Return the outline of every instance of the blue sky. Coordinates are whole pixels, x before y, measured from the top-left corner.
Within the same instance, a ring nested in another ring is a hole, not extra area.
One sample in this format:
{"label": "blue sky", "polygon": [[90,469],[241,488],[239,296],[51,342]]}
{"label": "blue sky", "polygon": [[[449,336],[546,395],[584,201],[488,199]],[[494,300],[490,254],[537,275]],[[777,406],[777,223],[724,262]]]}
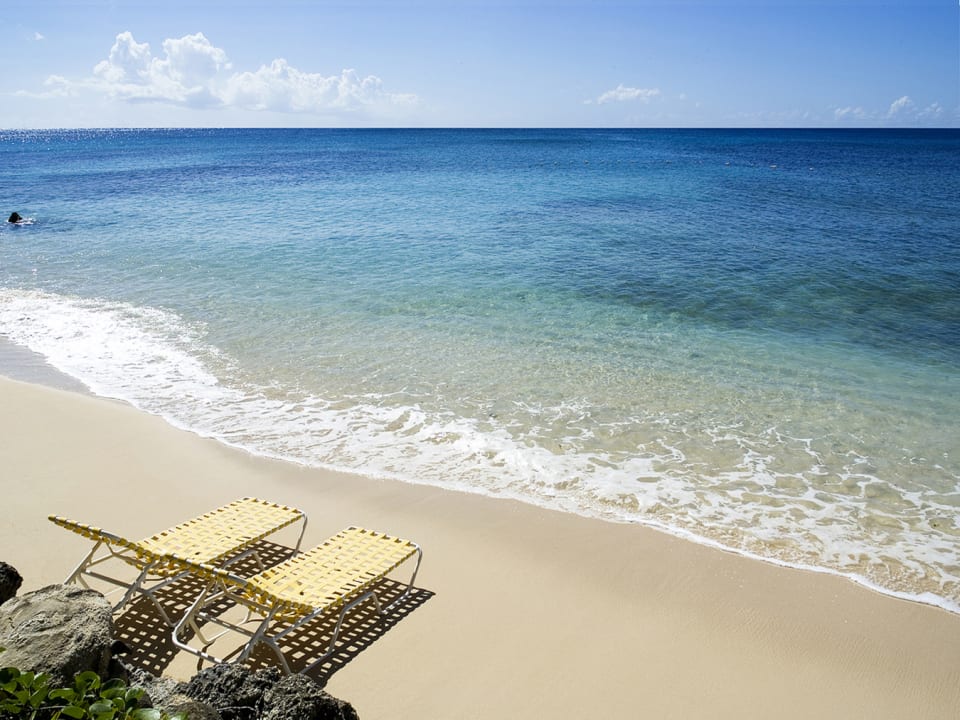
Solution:
{"label": "blue sky", "polygon": [[960,3],[956,0],[753,0],[696,0],[612,2],[601,0],[454,0],[329,2],[322,0],[163,0],[8,0],[4,5],[4,38],[0,48],[0,128],[187,126],[368,127],[960,127]]}

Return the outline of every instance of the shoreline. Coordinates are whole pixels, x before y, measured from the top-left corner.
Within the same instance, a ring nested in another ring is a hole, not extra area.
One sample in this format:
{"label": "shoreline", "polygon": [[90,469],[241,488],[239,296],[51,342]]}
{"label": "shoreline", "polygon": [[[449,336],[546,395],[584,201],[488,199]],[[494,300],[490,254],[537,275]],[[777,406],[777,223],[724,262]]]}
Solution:
{"label": "shoreline", "polygon": [[85,384],[76,378],[59,370],[48,363],[43,355],[23,346],[10,341],[5,336],[0,336],[0,377],[88,395],[93,395]]}
{"label": "shoreline", "polygon": [[[330,677],[326,690],[354,705],[362,718],[571,716],[589,711],[614,717],[942,717],[960,708],[960,618],[938,607],[892,597],[831,573],[795,569],[729,552],[649,527],[584,518],[515,501],[323,470],[260,457],[172,426],[120,402],[1,377],[0,381],[4,514],[0,535],[3,558],[25,576],[21,594],[63,579],[89,548],[88,542],[47,522],[46,515],[61,514],[133,537],[143,537],[238,497],[252,495],[300,507],[309,516],[305,548],[352,523],[407,537],[424,547],[424,559],[416,585],[431,596]],[[189,675],[190,660],[176,657],[167,672],[175,676]]]}
{"label": "shoreline", "polygon": [[[836,568],[786,560],[728,546],[706,534],[700,535],[688,530],[652,522],[596,516],[570,509],[555,508],[535,497],[503,496],[499,498],[486,491],[460,486],[445,487],[396,477],[371,475],[364,476],[379,481],[434,487],[442,491],[516,502],[549,512],[558,512],[600,522],[641,526],[685,541],[703,545],[720,551],[739,555],[747,559],[786,568],[835,576],[860,585],[869,590],[897,599],[929,605],[960,616],[960,604],[946,597],[927,592],[909,592],[887,588],[858,573],[848,573]],[[134,407],[122,399],[97,395],[75,377],[51,365],[42,354],[0,337],[0,377],[78,393]],[[165,416],[134,408],[139,411],[156,416],[168,424],[205,439],[210,439],[236,451],[266,460],[292,464],[325,473],[329,472],[351,476],[363,474],[349,469],[313,465],[288,458],[259,453],[253,449],[202,434],[180,426]]]}
{"label": "shoreline", "polygon": [[[635,413],[628,407],[581,404],[577,390],[567,401],[495,403],[501,392],[488,388],[491,405],[444,398],[445,390],[382,395],[385,387],[401,388],[392,380],[369,387],[357,377],[349,381],[350,392],[314,384],[326,370],[302,385],[285,371],[265,371],[258,361],[243,371],[211,361],[220,351],[193,334],[189,320],[170,310],[32,291],[9,290],[10,307],[4,316],[11,337],[78,377],[99,395],[123,400],[193,432],[260,455],[326,469],[504,497],[613,522],[634,522],[786,566],[835,572],[870,587],[960,613],[960,588],[950,493],[955,441],[949,430],[960,411],[960,400],[928,400],[960,397],[948,372],[946,385],[929,387],[887,405],[880,396],[860,397],[845,382],[826,384],[838,392],[836,413],[814,398],[832,394],[816,377],[790,380],[783,387],[763,373],[743,378],[746,395],[723,382],[696,386],[676,407],[669,389],[678,378],[656,376],[652,399],[637,387],[623,393],[651,409]],[[75,338],[59,342],[61,322],[83,329]],[[898,377],[875,376],[871,387],[900,387]],[[175,327],[188,341],[167,342],[164,327]],[[736,357],[744,349],[737,340],[717,357]],[[553,389],[543,387],[534,395],[552,398]],[[380,357],[375,347],[363,355]]]}

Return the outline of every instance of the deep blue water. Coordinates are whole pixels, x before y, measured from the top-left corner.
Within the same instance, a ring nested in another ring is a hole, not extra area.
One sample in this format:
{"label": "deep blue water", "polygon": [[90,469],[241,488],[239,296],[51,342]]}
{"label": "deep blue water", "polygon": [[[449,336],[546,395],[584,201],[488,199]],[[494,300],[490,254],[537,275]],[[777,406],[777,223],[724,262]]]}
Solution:
{"label": "deep blue water", "polygon": [[960,131],[376,130],[141,130],[0,132],[0,210],[30,217],[26,225],[0,224],[0,332],[104,395],[122,398],[177,424],[268,456],[508,497],[610,520],[647,523],[771,560],[838,571],[890,591],[960,608],[960,432]]}

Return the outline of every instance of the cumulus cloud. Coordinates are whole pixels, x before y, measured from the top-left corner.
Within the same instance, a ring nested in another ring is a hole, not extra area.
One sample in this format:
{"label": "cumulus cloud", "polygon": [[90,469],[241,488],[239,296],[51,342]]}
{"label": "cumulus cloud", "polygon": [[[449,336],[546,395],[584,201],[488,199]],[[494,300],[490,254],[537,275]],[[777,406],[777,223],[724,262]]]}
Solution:
{"label": "cumulus cloud", "polygon": [[222,71],[229,71],[230,65],[224,51],[213,46],[201,32],[178,39],[168,39],[163,42],[164,57],[154,57],[148,43],[138,43],[129,31],[118,35],[108,57],[95,66],[93,79],[87,84],[108,94],[130,100],[153,100],[196,107],[222,104],[217,90],[223,82]]}
{"label": "cumulus cloud", "polygon": [[161,54],[154,55],[149,44],[137,42],[130,31],[118,34],[107,58],[94,67],[92,76],[75,82],[51,76],[47,83],[55,82],[60,93],[78,89],[89,89],[131,102],[158,102],[196,108],[231,108],[288,113],[368,112],[374,114],[417,104],[416,95],[390,93],[384,90],[381,79],[373,75],[363,77],[353,70],[344,70],[338,75],[325,76],[296,69],[283,59],[276,59],[254,71],[235,71],[224,50],[215,46],[201,33],[163,40]]}
{"label": "cumulus cloud", "polygon": [[660,90],[656,88],[641,88],[627,87],[620,83],[615,89],[604,92],[595,100],[596,104],[604,104],[612,102],[619,102],[637,100],[643,102],[649,102],[651,99],[660,95]]}
{"label": "cumulus cloud", "polygon": [[303,72],[291,66],[283,59],[278,59],[254,72],[237,73],[231,76],[224,89],[222,97],[226,104],[253,110],[271,110],[283,112],[303,112],[318,108],[349,110],[353,108],[416,104],[416,97],[412,95],[390,94],[383,90],[381,80],[374,76],[361,77],[354,69],[344,69],[339,76],[324,76],[320,74]]}
{"label": "cumulus cloud", "polygon": [[887,116],[892,118],[897,117],[902,117],[906,115],[913,114],[915,109],[915,104],[909,96],[902,96],[891,104],[888,111]]}
{"label": "cumulus cloud", "polygon": [[41,41],[45,39],[45,36],[39,32],[35,32],[34,35],[34,39],[37,41]]}
{"label": "cumulus cloud", "polygon": [[934,102],[923,108],[919,107],[909,96],[902,96],[891,104],[887,113],[888,118],[901,121],[920,121],[925,122],[936,121],[944,116],[944,110],[939,102]]}

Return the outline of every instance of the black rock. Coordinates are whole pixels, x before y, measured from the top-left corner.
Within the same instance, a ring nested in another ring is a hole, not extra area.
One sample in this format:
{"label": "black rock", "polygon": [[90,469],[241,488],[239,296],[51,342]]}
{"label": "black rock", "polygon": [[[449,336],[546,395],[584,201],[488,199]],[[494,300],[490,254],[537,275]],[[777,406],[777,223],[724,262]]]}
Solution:
{"label": "black rock", "polygon": [[303,675],[291,675],[281,679],[264,697],[264,713],[261,720],[291,720],[295,719],[314,720],[358,720],[358,715],[350,704],[333,697],[324,691],[313,681]]}
{"label": "black rock", "polygon": [[12,598],[16,596],[17,592],[22,584],[22,578],[16,569],[7,563],[0,561],[0,605]]}
{"label": "black rock", "polygon": [[209,705],[218,711],[223,720],[358,720],[358,715],[350,704],[330,696],[316,682],[302,675],[283,676],[274,668],[251,670],[233,665],[220,665],[200,671],[187,685],[184,695]]}

